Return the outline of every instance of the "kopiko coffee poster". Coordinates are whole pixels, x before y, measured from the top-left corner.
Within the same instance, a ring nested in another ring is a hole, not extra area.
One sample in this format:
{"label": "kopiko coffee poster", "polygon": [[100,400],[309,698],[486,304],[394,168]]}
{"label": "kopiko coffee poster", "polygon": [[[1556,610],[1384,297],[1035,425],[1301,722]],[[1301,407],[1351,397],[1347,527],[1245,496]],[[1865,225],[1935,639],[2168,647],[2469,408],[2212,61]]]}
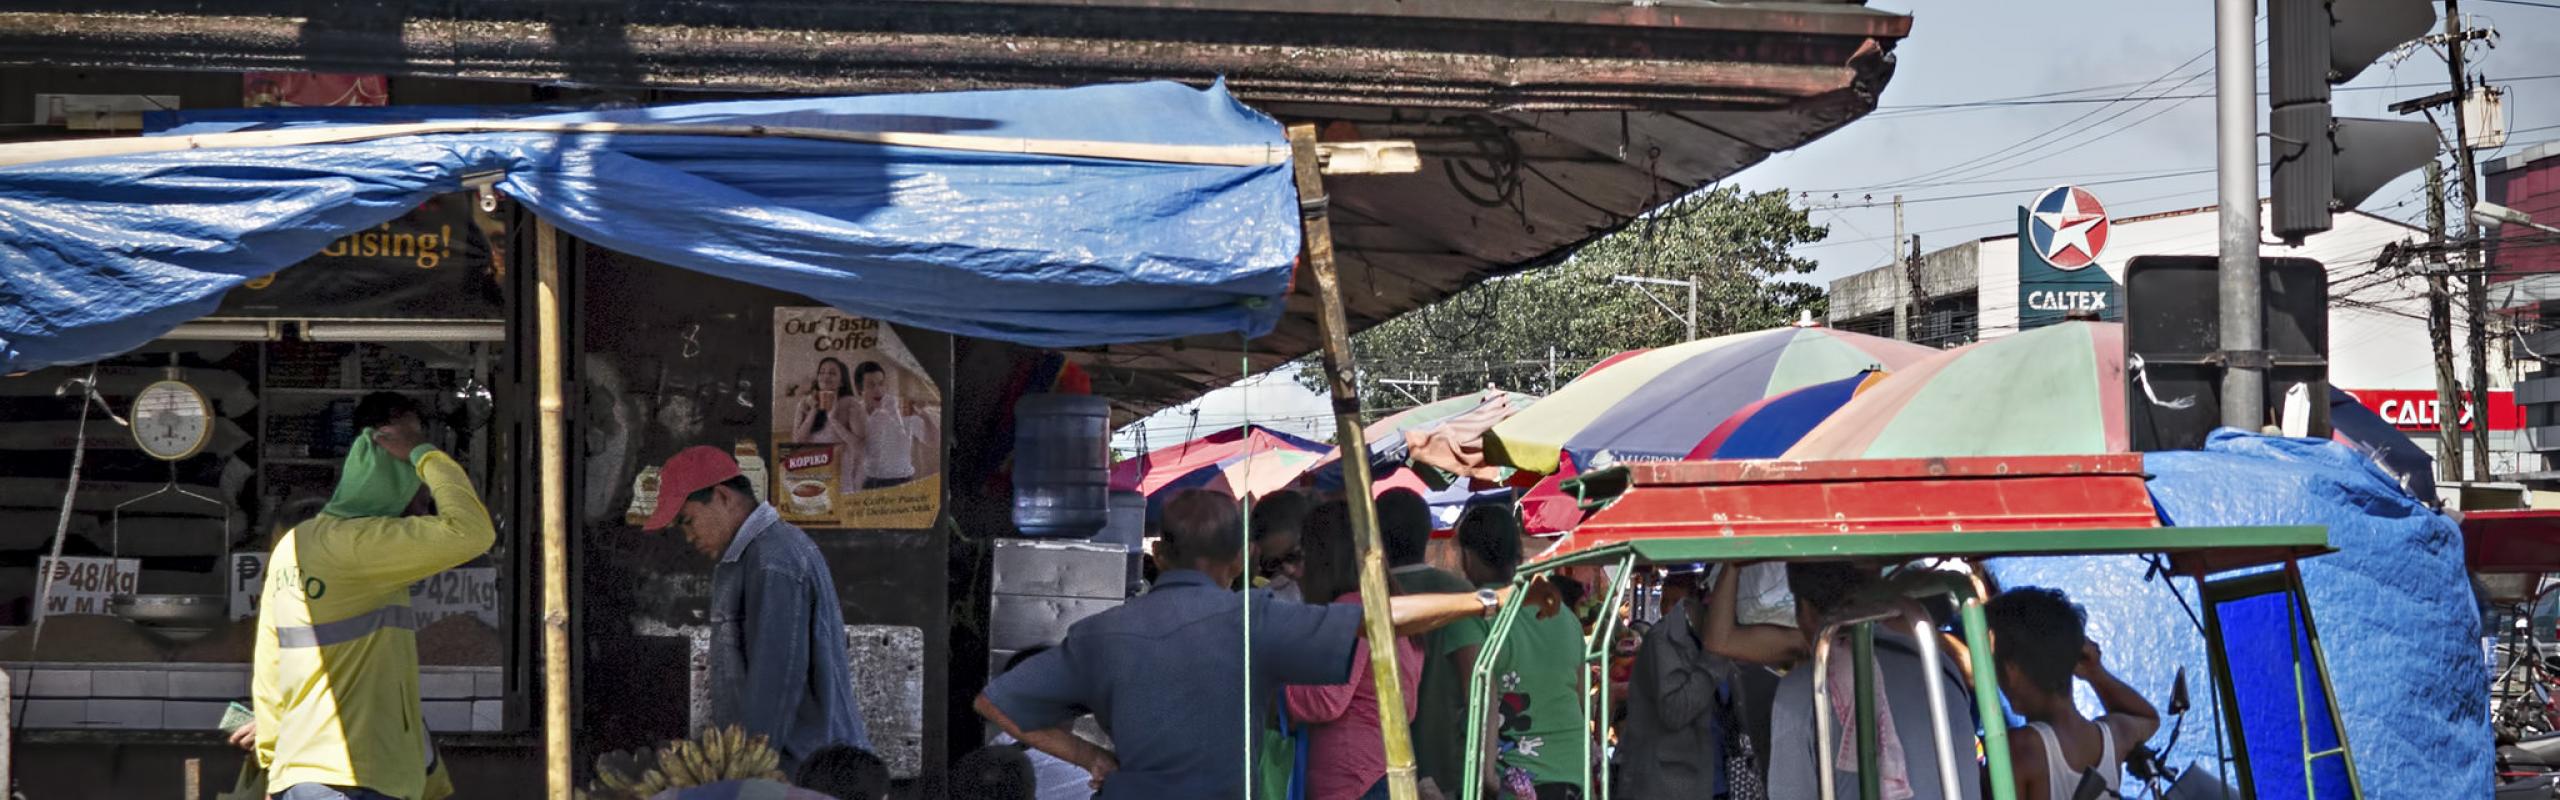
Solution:
{"label": "kopiko coffee poster", "polygon": [[823,307],[783,307],[775,309],[774,437],[781,462],[773,495],[785,517],[801,525],[858,529],[925,529],[936,523],[942,496],[942,395],[929,375],[888,324]]}

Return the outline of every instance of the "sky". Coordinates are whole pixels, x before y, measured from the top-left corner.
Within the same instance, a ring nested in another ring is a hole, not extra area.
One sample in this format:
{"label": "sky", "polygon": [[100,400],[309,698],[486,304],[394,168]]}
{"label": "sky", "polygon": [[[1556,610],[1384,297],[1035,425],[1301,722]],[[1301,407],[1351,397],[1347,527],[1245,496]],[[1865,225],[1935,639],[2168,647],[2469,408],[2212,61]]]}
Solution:
{"label": "sky", "polygon": [[[2036,4],[1971,0],[1918,3],[1878,0],[1871,7],[1915,15],[1911,35],[1896,46],[1898,64],[1875,113],[1805,147],[1772,157],[1728,180],[1747,189],[1810,192],[1798,202],[1832,230],[1829,239],[1797,250],[1822,265],[1815,277],[1825,281],[1889,263],[1895,192],[1905,195],[1905,225],[1929,251],[1975,238],[2015,232],[2014,209],[2047,187],[2073,182],[2091,190],[2115,218],[2198,207],[2215,203],[2213,100],[2180,96],[2212,94],[2213,4],[2201,1]],[[2560,0],[2516,2],[2465,1],[2461,7],[2470,24],[2499,31],[2495,49],[2471,48],[2472,72],[2508,86],[2509,146],[2481,162],[2560,135]],[[2334,116],[2400,119],[2387,104],[2448,89],[2448,67],[2435,49],[2425,48],[2379,61],[2333,96]],[[2367,199],[2362,210],[2423,224],[2422,179],[2414,172]],[[1914,107],[2064,93],[2016,105],[1951,109]],[[2049,102],[2062,99],[2104,101],[2129,96],[2128,102]]]}
{"label": "sky", "polygon": [[[1874,0],[1872,8],[1914,14],[1913,32],[1896,47],[1897,68],[1874,113],[1798,150],[1779,154],[1727,180],[1746,189],[1808,192],[1797,203],[1830,229],[1830,238],[1797,249],[1821,265],[1814,278],[1825,281],[1889,263],[1893,193],[1905,194],[1905,224],[1929,251],[1975,238],[2015,232],[2014,208],[2050,186],[2075,183],[2092,191],[2115,218],[2205,206],[2215,203],[2212,3],[2201,0],[2040,3],[1946,0],[1924,3]],[[2497,29],[2496,48],[2471,47],[2472,72],[2508,88],[2509,146],[2480,154],[2481,162],[2560,137],[2560,0],[2465,1],[2462,10],[2471,25]],[[1119,432],[1114,448],[1160,447],[1240,424],[1248,417],[1293,434],[1329,441],[1332,426],[1325,398],[1296,384],[1293,365],[1163,412]],[[2399,119],[2387,104],[2448,89],[2448,69],[2437,49],[2421,48],[2384,58],[2333,95],[2333,116]],[[2361,209],[2423,225],[2422,179],[2414,172],[2375,193]],[[1916,108],[2028,97],[2024,105]]]}

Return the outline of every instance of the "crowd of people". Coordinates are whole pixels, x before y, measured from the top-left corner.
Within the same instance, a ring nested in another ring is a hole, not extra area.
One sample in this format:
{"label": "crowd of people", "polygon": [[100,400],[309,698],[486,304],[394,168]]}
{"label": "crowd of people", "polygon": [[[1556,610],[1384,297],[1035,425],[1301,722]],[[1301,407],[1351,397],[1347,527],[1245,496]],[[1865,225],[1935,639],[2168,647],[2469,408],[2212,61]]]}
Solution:
{"label": "crowd of people", "polygon": [[[1564,574],[1526,584],[1526,607],[1497,648],[1487,638],[1526,556],[1547,543],[1525,534],[1508,506],[1469,507],[1454,524],[1454,553],[1434,557],[1432,510],[1413,492],[1388,491],[1375,503],[1381,548],[1388,567],[1399,687],[1424,797],[1458,798],[1469,781],[1506,800],[1573,799],[1605,773],[1620,798],[1788,798],[1817,796],[1824,747],[1833,748],[1834,786],[1860,786],[1854,667],[1841,626],[1836,654],[1817,675],[1814,638],[1841,620],[1876,620],[1873,676],[1878,757],[1870,765],[1887,798],[1982,798],[1987,775],[1976,747],[1955,748],[1955,763],[1941,764],[1935,725],[1943,719],[1950,742],[1979,741],[1969,659],[1951,607],[1903,598],[1893,577],[1916,568],[1887,563],[1801,562],[1752,567],[1781,572],[1793,613],[1745,612],[1739,565],[1662,577],[1660,619],[1626,626],[1595,678],[1613,683],[1612,707],[1585,710],[1585,655],[1602,615],[1620,613]],[[996,747],[1027,746],[1037,798],[1247,797],[1293,800],[1366,800],[1387,797],[1380,697],[1361,616],[1358,555],[1347,504],[1286,491],[1245,503],[1197,490],[1171,499],[1160,520],[1160,570],[1144,595],[1073,626],[1058,646],[1018,660],[978,697],[977,710],[1003,732]],[[2108,671],[2080,611],[2058,591],[2024,586],[1997,594],[1986,607],[2000,692],[2028,724],[2008,732],[2017,797],[2044,800],[2120,791],[2123,760],[2161,725],[2156,709]],[[2092,720],[2073,703],[2074,682],[2087,682],[2106,711]],[[1828,695],[1833,742],[1816,742],[1815,691]],[[1470,715],[1482,712],[1478,772],[1467,772]],[[1481,667],[1490,679],[1484,696],[1470,696],[1470,676]],[[1081,718],[1108,736],[1069,730]],[[1617,745],[1603,762],[1599,741]]]}
{"label": "crowd of people", "polygon": [[[1595,624],[1618,610],[1567,574],[1517,582],[1524,558],[1547,543],[1527,535],[1508,505],[1471,506],[1454,524],[1453,552],[1433,553],[1434,514],[1418,494],[1391,490],[1376,501],[1379,543],[1388,571],[1390,641],[1374,641],[1364,623],[1361,557],[1348,504],[1287,491],[1246,503],[1195,489],[1164,503],[1148,587],[1124,604],[1075,623],[1059,643],[1021,652],[980,693],[974,707],[1001,734],[954,761],[930,795],[969,800],[1256,797],[1271,800],[1378,800],[1389,796],[1383,724],[1406,722],[1424,797],[1456,798],[1471,784],[1507,800],[1577,800],[1594,775],[1611,777],[1621,797],[1796,798],[1872,779],[1890,799],[1983,797],[1981,762],[1936,745],[1977,735],[1968,652],[1949,607],[1912,601],[1895,581],[1913,566],[1828,561],[1722,568],[1662,580],[1662,617],[1614,643],[1598,675],[1585,661]],[[358,405],[362,437],[328,506],[279,540],[262,607],[252,722],[233,732],[261,780],[253,796],[306,800],[443,797],[452,789],[417,720],[417,657],[405,601],[407,584],[489,548],[493,526],[460,468],[426,442],[415,403],[385,393]],[[667,461],[648,529],[674,531],[712,562],[710,720],[768,742],[793,797],[880,800],[891,788],[853,699],[839,600],[814,542],[760,500],[728,451],[696,446]],[[2027,723],[2007,736],[2017,796],[2037,800],[2095,796],[2120,788],[2122,762],[2161,725],[2157,711],[2109,671],[2080,611],[2061,592],[2024,586],[1996,595],[1985,608],[2000,691]],[[1849,657],[1814,666],[1819,636],[1846,621],[1876,621],[1871,675],[1862,681]],[[1740,573],[1781,570],[1792,615],[1744,607]],[[1873,685],[1876,758],[1861,764],[1855,685]],[[1400,713],[1388,713],[1370,660],[1391,651]],[[1525,610],[1495,643],[1491,620],[1518,588]],[[685,788],[676,798],[740,797],[748,780]],[[1610,683],[1613,703],[1594,710],[1583,701],[1585,677]],[[2072,697],[2085,681],[2107,713],[2088,719]],[[1831,741],[1818,740],[1817,697],[1829,699]]]}

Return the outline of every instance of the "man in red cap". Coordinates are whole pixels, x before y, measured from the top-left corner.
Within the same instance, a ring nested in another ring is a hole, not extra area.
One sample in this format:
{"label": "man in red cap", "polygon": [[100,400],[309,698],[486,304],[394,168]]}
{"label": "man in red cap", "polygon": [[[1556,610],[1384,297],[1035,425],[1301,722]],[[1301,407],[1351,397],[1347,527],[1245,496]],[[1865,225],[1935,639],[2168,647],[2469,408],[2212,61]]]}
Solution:
{"label": "man in red cap", "polygon": [[760,500],[730,451],[697,445],[675,454],[661,469],[658,501],[646,528],[652,532],[674,527],[693,547],[715,561],[711,598],[710,725],[740,724],[749,733],[765,735],[782,758],[784,771],[825,746],[840,744],[870,750],[864,721],[853,697],[847,638],[838,599],[827,565],[809,535],[780,519],[776,509]]}

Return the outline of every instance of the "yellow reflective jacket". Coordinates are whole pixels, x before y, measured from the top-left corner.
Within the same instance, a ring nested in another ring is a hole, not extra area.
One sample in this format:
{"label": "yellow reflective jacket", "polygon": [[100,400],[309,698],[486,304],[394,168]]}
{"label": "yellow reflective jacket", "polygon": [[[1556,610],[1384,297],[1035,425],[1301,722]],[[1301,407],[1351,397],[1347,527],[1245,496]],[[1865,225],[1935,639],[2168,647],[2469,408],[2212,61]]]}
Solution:
{"label": "yellow reflective jacket", "polygon": [[362,788],[405,800],[434,800],[452,793],[422,724],[415,618],[409,606],[409,585],[474,558],[492,547],[495,534],[491,519],[460,465],[449,455],[422,445],[411,456],[437,507],[436,516],[341,518],[323,514],[295,527],[280,540],[268,562],[259,614],[252,689],[256,723],[256,754],[274,792],[303,782]]}

